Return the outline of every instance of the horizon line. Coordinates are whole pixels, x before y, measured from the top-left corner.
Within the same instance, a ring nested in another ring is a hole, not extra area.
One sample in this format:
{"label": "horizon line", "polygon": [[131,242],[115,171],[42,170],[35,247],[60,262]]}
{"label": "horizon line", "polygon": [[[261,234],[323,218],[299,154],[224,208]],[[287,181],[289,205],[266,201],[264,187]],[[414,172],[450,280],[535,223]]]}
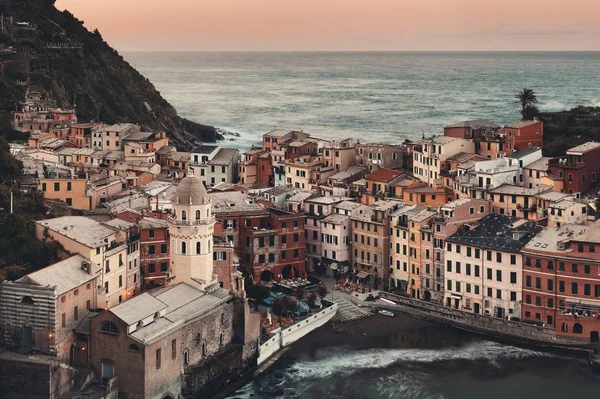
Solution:
{"label": "horizon line", "polygon": [[205,53],[600,53],[600,49],[594,50],[196,50],[192,49],[188,50],[136,50],[128,49],[116,50],[120,52],[144,52],[167,53],[196,53],[200,52]]}

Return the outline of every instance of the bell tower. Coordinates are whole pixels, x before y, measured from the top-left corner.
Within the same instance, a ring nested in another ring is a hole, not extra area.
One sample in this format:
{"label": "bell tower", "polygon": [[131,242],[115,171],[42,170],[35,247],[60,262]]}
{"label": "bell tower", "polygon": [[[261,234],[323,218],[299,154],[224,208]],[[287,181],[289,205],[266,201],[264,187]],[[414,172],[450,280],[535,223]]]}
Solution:
{"label": "bell tower", "polygon": [[205,290],[217,283],[217,276],[214,271],[213,258],[213,237],[215,220],[211,212],[211,201],[203,184],[199,178],[188,173],[188,177],[182,179],[172,198],[172,216],[168,219],[170,239],[170,259],[173,279],[173,283],[184,282],[201,290]]}

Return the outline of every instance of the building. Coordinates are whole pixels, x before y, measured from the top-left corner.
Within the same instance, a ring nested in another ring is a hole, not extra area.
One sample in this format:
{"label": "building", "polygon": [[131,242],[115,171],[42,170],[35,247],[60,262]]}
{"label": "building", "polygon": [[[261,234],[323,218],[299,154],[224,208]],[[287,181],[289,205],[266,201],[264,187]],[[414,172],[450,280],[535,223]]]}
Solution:
{"label": "building", "polygon": [[321,220],[334,212],[334,206],[342,201],[351,200],[351,198],[343,197],[313,197],[304,199],[301,207],[306,218],[305,228],[306,232],[306,240],[305,238],[307,267],[309,271],[324,270],[325,264],[321,265],[323,249],[322,251],[323,240]]}
{"label": "building", "polygon": [[550,174],[557,177],[563,182],[563,191],[567,193],[585,193],[597,184],[598,180],[598,173],[600,173],[600,143],[596,142],[589,142],[569,149],[566,153],[566,157],[556,158],[549,161]]}
{"label": "building", "polygon": [[527,164],[523,168],[523,183],[525,187],[532,188],[537,187],[541,185],[547,185],[545,178],[547,178],[549,169],[549,165],[550,157],[542,157]]}
{"label": "building", "polygon": [[97,307],[111,307],[127,300],[126,282],[127,278],[127,255],[128,247],[127,242],[128,238],[121,235],[117,229],[103,224],[90,218],[78,216],[65,216],[57,218],[38,221],[35,223],[36,237],[41,240],[51,239],[60,243],[67,253],[74,254],[79,254],[102,266],[99,282],[104,289],[104,304],[99,303]]}
{"label": "building", "polygon": [[321,181],[325,181],[328,176],[334,174],[334,170],[332,166],[325,166],[323,158],[319,156],[314,157],[309,155],[290,160],[286,159],[285,162],[286,184],[289,184],[296,188],[300,188],[304,190],[311,190],[313,186],[317,186]]}
{"label": "building", "polygon": [[491,214],[464,228],[446,239],[446,258],[444,302],[446,306],[463,311],[503,318],[507,316],[521,317],[523,262],[520,250],[542,229],[533,222],[504,215]]}
{"label": "building", "polygon": [[361,202],[365,204],[370,205],[381,199],[388,198],[392,198],[396,196],[395,188],[391,184],[392,181],[405,173],[403,171],[381,168],[376,171],[365,176],[365,190],[361,197]]}
{"label": "building", "polygon": [[403,202],[390,200],[376,202],[369,210],[351,217],[353,225],[352,231],[353,235],[352,245],[353,253],[353,271],[357,277],[371,286],[377,289],[381,288],[385,289],[389,286],[390,268],[390,213],[402,206]]}
{"label": "building", "polygon": [[457,197],[454,191],[450,188],[439,186],[432,187],[428,186],[423,183],[414,183],[403,189],[402,198],[407,205],[424,205],[434,207],[438,207],[452,201]]}
{"label": "building", "polygon": [[357,143],[355,147],[356,165],[367,167],[371,171],[381,168],[394,169],[404,167],[404,161],[403,157],[404,153],[404,149],[402,145],[395,145],[376,143]]}
{"label": "building", "polygon": [[519,218],[537,220],[537,195],[553,190],[548,186],[539,186],[531,189],[519,186],[508,184],[503,184],[488,191],[488,198],[492,203],[493,214],[508,215]]}
{"label": "building", "polygon": [[283,145],[287,142],[294,140],[307,139],[310,135],[304,132],[298,131],[279,129],[275,129],[263,135],[263,151],[270,152],[280,150]]}
{"label": "building", "polygon": [[210,286],[214,285],[217,281],[213,266],[213,238],[215,219],[212,215],[211,200],[200,178],[193,176],[189,176],[181,180],[172,198],[172,217],[168,217],[168,231],[170,239],[170,258],[171,280],[175,283],[183,282],[193,287],[203,290]]}
{"label": "building", "polygon": [[558,227],[547,227],[536,235],[523,249],[524,266],[523,271],[523,319],[555,328],[557,334],[587,343],[599,343],[600,323],[597,317],[600,313],[600,257],[596,254],[600,243],[600,226],[596,223],[591,226],[569,225]]}
{"label": "building", "polygon": [[95,207],[92,203],[92,197],[90,191],[88,189],[88,179],[72,178],[40,178],[38,184],[38,190],[44,193],[44,197],[47,199],[59,200],[64,202],[75,209],[87,210],[92,209]]}
{"label": "building", "polygon": [[305,215],[289,212],[274,208],[268,208],[266,215],[247,216],[240,228],[239,234],[240,244],[239,251],[241,268],[246,269],[253,277],[255,281],[279,281],[290,278],[306,276]]}
{"label": "building", "polygon": [[76,363],[76,352],[71,350],[76,346],[73,331],[79,323],[84,321],[90,310],[105,305],[101,299],[104,293],[101,283],[101,267],[84,256],[77,254],[66,259],[27,275],[13,282],[6,281],[0,284],[0,339],[5,347],[13,348],[27,354],[34,352],[58,357],[64,362],[72,365]]}
{"label": "building", "polygon": [[479,139],[487,134],[497,131],[501,127],[488,120],[470,120],[447,126],[444,127],[444,136],[475,140]]}
{"label": "building", "polygon": [[216,184],[223,182],[230,183],[236,183],[238,174],[239,150],[231,148],[226,148],[218,147],[217,151],[208,155],[201,155],[201,162],[195,162],[198,157],[198,153],[191,152],[192,160],[191,166],[195,175],[203,178],[208,187],[212,187]]}
{"label": "building", "polygon": [[430,139],[421,141],[419,146],[415,146],[413,157],[413,175],[429,185],[433,187],[433,183],[443,175],[449,172],[449,168],[447,159],[461,152],[474,153],[475,149],[473,141],[461,138],[444,136],[437,136]]}
{"label": "building", "polygon": [[127,253],[126,264],[127,268],[126,275],[126,289],[125,298],[131,298],[137,295],[141,292],[142,280],[142,276],[140,270],[140,227],[134,223],[122,219],[116,218],[104,223],[105,225],[120,230],[120,239],[126,241],[127,245]]}
{"label": "building", "polygon": [[521,121],[508,125],[504,128],[505,140],[505,152],[509,154],[514,151],[527,149],[534,147],[541,148],[543,145],[543,123],[535,118],[535,120]]}

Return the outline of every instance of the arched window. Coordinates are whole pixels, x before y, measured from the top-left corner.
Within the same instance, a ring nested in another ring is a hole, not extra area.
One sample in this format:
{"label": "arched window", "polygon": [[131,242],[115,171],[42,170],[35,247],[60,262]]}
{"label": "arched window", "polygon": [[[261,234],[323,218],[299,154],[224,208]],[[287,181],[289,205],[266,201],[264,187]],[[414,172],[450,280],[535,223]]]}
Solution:
{"label": "arched window", "polygon": [[184,365],[188,365],[189,363],[189,350],[185,349],[183,353],[183,357]]}
{"label": "arched window", "polygon": [[181,254],[186,254],[186,242],[182,242],[181,245]]}
{"label": "arched window", "polygon": [[177,218],[177,214],[175,210],[172,210],[173,218]]}
{"label": "arched window", "polygon": [[196,246],[196,254],[201,254],[201,245],[200,241],[197,241]]}
{"label": "arched window", "polygon": [[185,210],[182,210],[181,213],[181,220],[183,221],[187,220],[187,214]]}
{"label": "arched window", "polygon": [[130,344],[128,348],[129,352],[134,353],[140,353],[140,349],[138,345],[134,344]]}
{"label": "arched window", "polygon": [[202,356],[206,356],[206,342],[203,342],[202,345]]}
{"label": "arched window", "polygon": [[573,333],[576,334],[582,334],[583,332],[583,328],[581,324],[577,323],[576,322],[573,326]]}
{"label": "arched window", "polygon": [[29,296],[24,296],[21,301],[22,304],[29,305],[34,305],[34,303],[33,299]]}
{"label": "arched window", "polygon": [[196,210],[196,220],[200,220],[201,216],[201,214],[200,210]]}
{"label": "arched window", "polygon": [[108,321],[105,321],[101,326],[100,331],[104,333],[117,334],[119,333],[119,329],[118,329],[117,325],[112,322]]}

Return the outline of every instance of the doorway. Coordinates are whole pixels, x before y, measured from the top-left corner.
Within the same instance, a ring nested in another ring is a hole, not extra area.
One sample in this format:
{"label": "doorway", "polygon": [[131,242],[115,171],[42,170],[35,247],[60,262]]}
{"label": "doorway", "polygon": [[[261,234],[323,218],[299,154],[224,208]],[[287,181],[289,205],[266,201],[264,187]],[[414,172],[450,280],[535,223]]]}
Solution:
{"label": "doorway", "polygon": [[480,304],[478,303],[474,303],[474,312],[475,314],[479,314],[480,312]]}
{"label": "doorway", "polygon": [[590,342],[593,343],[598,343],[599,341],[599,332],[597,331],[591,331],[590,336]]}
{"label": "doorway", "polygon": [[28,326],[24,327],[23,328],[23,335],[22,346],[27,347],[31,347],[33,344],[33,331],[32,327]]}

